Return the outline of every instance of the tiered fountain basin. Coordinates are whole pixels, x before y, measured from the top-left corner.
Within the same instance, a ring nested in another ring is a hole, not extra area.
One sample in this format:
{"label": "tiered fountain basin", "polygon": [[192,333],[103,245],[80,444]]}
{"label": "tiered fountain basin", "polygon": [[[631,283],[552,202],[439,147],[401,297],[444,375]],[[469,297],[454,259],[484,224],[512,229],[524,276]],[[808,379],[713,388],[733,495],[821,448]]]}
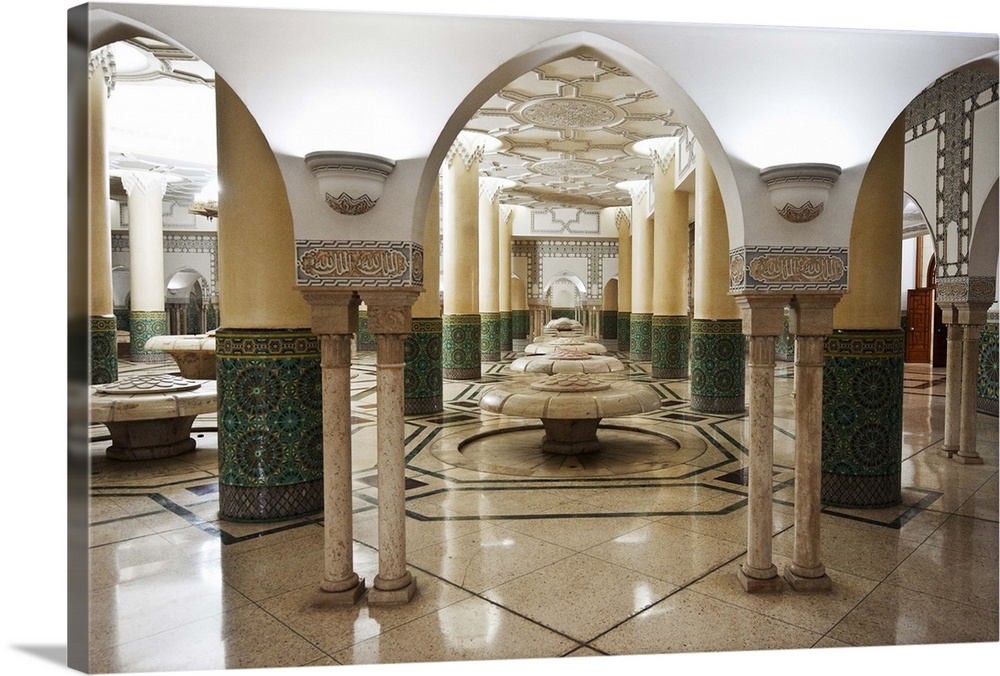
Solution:
{"label": "tiered fountain basin", "polygon": [[651,412],[660,408],[660,397],[653,388],[646,384],[625,380],[613,380],[585,373],[558,373],[529,383],[514,382],[497,385],[485,392],[480,401],[481,410],[508,416],[540,419],[545,431],[542,447],[547,452],[570,455],[594,452],[602,447],[596,433],[602,418],[628,416]]}
{"label": "tiered fountain basin", "polygon": [[188,335],[166,335],[154,336],[147,339],[145,345],[146,349],[163,351],[170,355],[177,364],[182,377],[193,379],[216,379],[216,340],[215,331],[206,334]]}
{"label": "tiered fountain basin", "polygon": [[217,407],[216,380],[193,380],[171,375],[140,375],[127,377],[111,383],[90,387],[90,413],[92,422],[102,422],[110,432],[112,443],[106,450],[107,457],[119,460],[146,460],[170,457],[194,450],[196,442],[190,435],[194,420],[199,414],[215,412]]}
{"label": "tiered fountain basin", "polygon": [[509,371],[519,374],[548,375],[563,373],[617,374],[626,372],[626,368],[620,360],[612,356],[600,354],[596,355],[583,352],[557,349],[547,354],[539,354],[517,358],[508,367]]}
{"label": "tiered fountain basin", "polygon": [[599,343],[587,341],[580,338],[555,338],[547,341],[532,343],[526,346],[525,351],[525,355],[542,355],[551,353],[557,350],[580,352],[593,355],[600,354],[604,354],[608,351],[606,347]]}

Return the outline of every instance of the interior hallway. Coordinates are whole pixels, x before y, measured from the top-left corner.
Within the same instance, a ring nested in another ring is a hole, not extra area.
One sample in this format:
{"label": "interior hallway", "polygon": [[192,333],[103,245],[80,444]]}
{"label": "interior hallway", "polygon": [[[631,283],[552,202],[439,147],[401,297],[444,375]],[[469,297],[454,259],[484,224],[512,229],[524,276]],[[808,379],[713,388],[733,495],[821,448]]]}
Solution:
{"label": "interior hallway", "polygon": [[[984,465],[962,465],[938,455],[943,436],[944,370],[908,363],[905,374],[902,506],[875,510],[823,509],[821,558],[834,584],[830,593],[745,594],[735,570],[746,554],[745,417],[691,412],[687,380],[653,380],[642,362],[629,364],[630,378],[652,382],[664,404],[658,412],[609,422],[639,431],[602,430],[604,445],[629,448],[629,453],[601,452],[605,462],[547,464],[531,447],[541,430],[502,436],[460,449],[456,441],[478,431],[532,424],[480,412],[476,400],[490,383],[503,378],[499,364],[485,365],[481,381],[445,381],[445,412],[407,419],[407,565],[419,582],[415,600],[399,607],[323,607],[317,601],[323,569],[323,515],[275,524],[242,524],[218,520],[216,416],[203,416],[194,424],[199,447],[193,453],[161,461],[129,463],[106,460],[107,429],[91,426],[91,670],[97,672],[384,663],[998,641],[998,419],[979,413],[978,450]],[[362,352],[353,362],[355,570],[370,584],[377,571],[374,358]],[[793,366],[779,361],[775,386],[774,555],[780,572],[793,548]],[[173,367],[121,362],[120,376],[151,369],[173,372]]]}

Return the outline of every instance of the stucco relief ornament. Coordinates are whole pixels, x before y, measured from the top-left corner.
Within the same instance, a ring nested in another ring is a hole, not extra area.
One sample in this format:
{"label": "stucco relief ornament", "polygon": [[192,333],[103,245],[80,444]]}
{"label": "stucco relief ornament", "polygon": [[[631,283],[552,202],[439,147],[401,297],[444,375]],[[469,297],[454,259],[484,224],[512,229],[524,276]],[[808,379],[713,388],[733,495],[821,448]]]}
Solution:
{"label": "stucco relief ornament", "polygon": [[761,170],[760,177],[767,187],[771,203],[782,218],[792,223],[805,223],[813,220],[822,213],[829,193],[841,174],[841,169],[835,165],[814,163],[803,163],[772,166]]}
{"label": "stucco relief ornament", "polygon": [[383,192],[385,181],[396,165],[393,160],[380,156],[360,153],[333,151],[319,151],[305,155],[305,162],[318,181],[321,194],[328,205],[335,211],[344,215],[360,215],[368,212],[375,207]]}

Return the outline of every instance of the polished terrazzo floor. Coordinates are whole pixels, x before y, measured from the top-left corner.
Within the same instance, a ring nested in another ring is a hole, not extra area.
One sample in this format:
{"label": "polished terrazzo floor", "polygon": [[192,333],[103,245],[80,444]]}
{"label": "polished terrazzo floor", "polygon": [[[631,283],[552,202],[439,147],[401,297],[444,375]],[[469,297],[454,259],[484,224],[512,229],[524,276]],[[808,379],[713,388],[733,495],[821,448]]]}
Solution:
{"label": "polished terrazzo floor", "polygon": [[[746,552],[746,417],[694,413],[687,404],[687,380],[656,381],[643,363],[629,365],[629,378],[651,383],[664,402],[656,413],[613,420],[599,435],[608,450],[603,460],[552,459],[537,449],[534,423],[479,412],[476,398],[493,382],[507,377],[498,363],[485,368],[481,382],[445,382],[445,412],[407,418],[407,563],[419,584],[416,598],[405,606],[329,608],[316,603],[322,568],[323,527],[320,516],[258,526],[221,521],[217,517],[217,443],[215,415],[200,416],[194,427],[198,450],[170,460],[126,463],[105,459],[106,428],[91,427],[92,487],[90,509],[90,647],[92,672],[127,672],[346,664],[411,663],[577,656],[664,654],[983,642],[998,642],[998,419],[979,414],[979,466],[960,465],[938,454],[943,435],[944,371],[908,364],[904,394],[903,505],[878,510],[823,509],[821,557],[834,584],[829,593],[744,594],[734,573]],[[355,568],[370,583],[377,570],[374,359],[362,352],[353,367]],[[780,570],[793,551],[793,366],[779,362],[776,371],[774,559]],[[120,374],[173,369],[123,362]],[[483,433],[472,445],[461,441]]]}

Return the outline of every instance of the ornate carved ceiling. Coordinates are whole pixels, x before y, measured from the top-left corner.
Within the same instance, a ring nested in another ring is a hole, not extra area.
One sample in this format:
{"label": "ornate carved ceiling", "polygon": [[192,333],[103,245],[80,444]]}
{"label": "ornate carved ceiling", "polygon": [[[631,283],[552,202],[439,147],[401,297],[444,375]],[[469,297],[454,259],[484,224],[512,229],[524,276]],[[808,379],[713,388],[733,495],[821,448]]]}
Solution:
{"label": "ornate carved ceiling", "polygon": [[[596,208],[629,205],[630,195],[614,186],[621,182],[651,177],[652,160],[633,151],[632,144],[645,138],[680,135],[685,129],[669,107],[643,83],[614,64],[593,56],[576,56],[547,64],[519,77],[489,99],[465,126],[467,130],[487,133],[503,141],[500,150],[486,153],[480,165],[482,175],[510,179],[517,185],[505,191],[501,201],[507,204]],[[128,170],[157,170],[175,177],[168,189],[168,198],[189,202],[214,175],[214,137],[214,122],[208,100],[215,76],[203,63],[174,46],[144,39],[115,44],[114,106],[121,108],[117,115],[110,115],[110,166],[113,173]]]}

